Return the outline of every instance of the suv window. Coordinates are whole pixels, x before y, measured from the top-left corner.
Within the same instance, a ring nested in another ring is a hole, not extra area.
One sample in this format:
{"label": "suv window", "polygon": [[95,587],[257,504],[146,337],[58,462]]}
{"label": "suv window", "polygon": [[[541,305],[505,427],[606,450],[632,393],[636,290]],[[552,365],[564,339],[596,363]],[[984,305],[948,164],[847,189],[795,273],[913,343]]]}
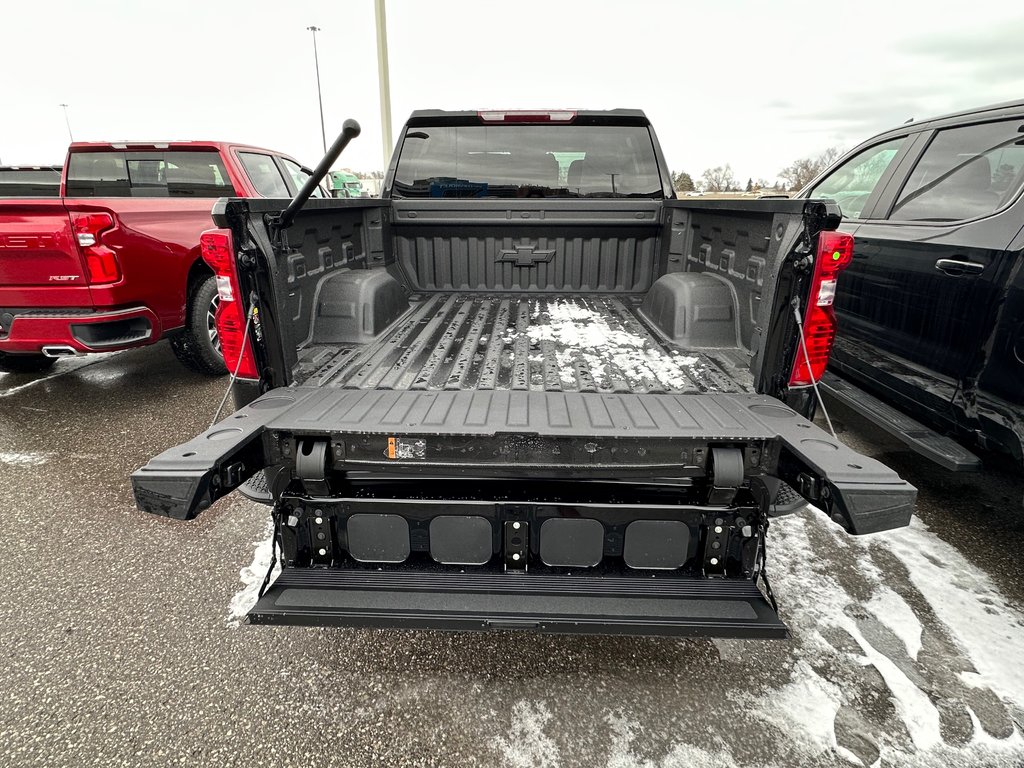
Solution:
{"label": "suv window", "polygon": [[1021,121],[1017,119],[941,130],[937,132],[910,175],[889,217],[894,220],[911,221],[956,221],[975,218],[993,213],[1008,204],[1018,193],[1024,180],[1024,137],[1021,132]]}
{"label": "suv window", "polygon": [[842,164],[811,190],[810,197],[834,199],[839,205],[844,218],[859,219],[868,200],[880,179],[899,151],[906,137],[900,137],[864,150]]}
{"label": "suv window", "polygon": [[[300,189],[311,175],[311,173],[305,170],[295,162],[287,158],[280,158],[293,181],[296,190]],[[317,198],[329,197],[319,184],[313,191],[310,197]]]}
{"label": "suv window", "polygon": [[265,154],[248,152],[239,152],[239,156],[247,174],[254,187],[259,195],[266,198],[287,198],[291,197],[284,179],[273,157]]}
{"label": "suv window", "polygon": [[101,152],[81,152],[71,154],[69,160],[67,191],[68,197],[184,197],[213,198],[236,195],[218,151]]}

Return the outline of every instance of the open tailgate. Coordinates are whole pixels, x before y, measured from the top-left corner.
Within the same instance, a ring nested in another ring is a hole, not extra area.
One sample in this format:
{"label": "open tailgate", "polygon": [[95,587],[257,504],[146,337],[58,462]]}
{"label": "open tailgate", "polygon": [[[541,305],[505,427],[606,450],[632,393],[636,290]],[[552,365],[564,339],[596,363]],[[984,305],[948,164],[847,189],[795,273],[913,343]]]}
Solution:
{"label": "open tailgate", "polygon": [[[131,476],[137,504],[144,511],[187,520],[264,468],[279,469],[278,476],[295,478],[319,471],[411,472],[436,476],[478,476],[592,478],[691,476],[705,472],[715,446],[742,449],[745,474],[778,476],[856,535],[906,526],[914,507],[916,489],[883,464],[857,453],[777,400],[761,395],[733,394],[669,395],[486,391],[393,391],[295,387],[274,389],[190,441],[158,455]],[[311,444],[321,446],[316,458],[304,453]]]}

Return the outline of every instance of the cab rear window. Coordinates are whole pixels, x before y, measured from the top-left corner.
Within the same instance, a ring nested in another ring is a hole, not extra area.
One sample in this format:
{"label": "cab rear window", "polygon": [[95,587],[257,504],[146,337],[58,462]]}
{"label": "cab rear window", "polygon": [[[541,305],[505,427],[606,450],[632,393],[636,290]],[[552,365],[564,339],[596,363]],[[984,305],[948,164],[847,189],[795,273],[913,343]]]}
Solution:
{"label": "cab rear window", "polygon": [[663,198],[662,183],[650,130],[646,126],[519,124],[504,125],[460,125],[412,127],[406,134],[400,151],[392,194],[399,198],[456,197],[626,198]]}
{"label": "cab rear window", "polygon": [[205,151],[78,152],[70,155],[68,168],[67,197],[181,197],[214,198],[236,195],[218,151]]}

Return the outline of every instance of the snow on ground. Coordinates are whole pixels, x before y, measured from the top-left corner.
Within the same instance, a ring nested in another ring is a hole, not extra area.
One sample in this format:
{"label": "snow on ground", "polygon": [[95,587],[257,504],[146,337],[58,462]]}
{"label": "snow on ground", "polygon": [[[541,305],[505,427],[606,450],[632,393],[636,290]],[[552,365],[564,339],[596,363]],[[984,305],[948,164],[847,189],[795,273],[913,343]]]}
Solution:
{"label": "snow on ground", "polygon": [[[272,559],[273,525],[268,522],[265,534],[262,538],[254,542],[255,548],[252,563],[240,571],[240,580],[244,586],[232,598],[229,605],[227,621],[229,627],[238,627],[249,611],[255,604]],[[273,579],[280,573],[280,563],[275,566]]]}
{"label": "snow on ground", "polygon": [[[766,683],[755,643],[746,649],[741,641],[714,641],[723,663],[750,666],[750,684],[726,694],[745,715],[767,725],[777,742],[767,752],[788,756],[757,765],[968,766],[1024,766],[1024,741],[1017,721],[1024,707],[1024,616],[999,593],[987,575],[915,518],[909,528],[877,536],[849,537],[811,508],[802,514],[772,523],[771,580],[794,639],[781,648],[786,660],[768,676],[782,673],[785,683]],[[728,736],[716,748],[700,747],[673,731],[669,751],[651,758],[634,749],[635,734],[650,728],[642,712],[633,717],[611,709],[605,719],[611,746],[602,765],[624,768],[708,768],[740,764]],[[554,745],[549,734],[568,713],[551,710],[545,702],[520,701],[513,710],[508,737],[493,742],[508,766],[573,764],[572,752]],[[593,744],[595,734],[579,735]]]}
{"label": "snow on ground", "polygon": [[703,365],[697,356],[684,355],[675,350],[671,355],[644,336],[611,327],[603,313],[564,300],[552,302],[537,303],[531,324],[525,329],[507,328],[503,341],[508,345],[524,337],[529,340],[531,352],[530,361],[540,363],[545,358],[537,353],[544,341],[557,344],[556,359],[564,385],[575,384],[573,370],[576,363],[583,362],[589,368],[598,386],[605,388],[612,386],[614,376],[622,376],[628,385],[643,387],[645,382],[655,382],[669,389],[689,389],[700,374]]}
{"label": "snow on ground", "polygon": [[0,464],[5,464],[13,466],[27,467],[32,466],[40,466],[47,463],[49,459],[49,454],[39,453],[0,451]]}

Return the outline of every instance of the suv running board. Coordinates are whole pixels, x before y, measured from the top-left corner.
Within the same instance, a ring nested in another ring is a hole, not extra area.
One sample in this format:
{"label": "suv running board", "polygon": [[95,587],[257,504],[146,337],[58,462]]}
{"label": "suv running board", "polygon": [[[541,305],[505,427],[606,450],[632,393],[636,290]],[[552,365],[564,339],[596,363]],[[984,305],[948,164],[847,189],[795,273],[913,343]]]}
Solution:
{"label": "suv running board", "polygon": [[526,630],[551,633],[729,637],[738,638],[787,638],[788,629],[752,580],[606,577],[512,573],[448,573],[405,571],[353,571],[314,569],[285,569],[247,616],[250,624],[262,624],[458,630]]}
{"label": "suv running board", "polygon": [[833,373],[826,373],[819,384],[823,391],[906,445],[912,450],[948,470],[956,472],[968,472],[979,471],[983,468],[981,460],[954,440],[940,434],[846,380]]}

